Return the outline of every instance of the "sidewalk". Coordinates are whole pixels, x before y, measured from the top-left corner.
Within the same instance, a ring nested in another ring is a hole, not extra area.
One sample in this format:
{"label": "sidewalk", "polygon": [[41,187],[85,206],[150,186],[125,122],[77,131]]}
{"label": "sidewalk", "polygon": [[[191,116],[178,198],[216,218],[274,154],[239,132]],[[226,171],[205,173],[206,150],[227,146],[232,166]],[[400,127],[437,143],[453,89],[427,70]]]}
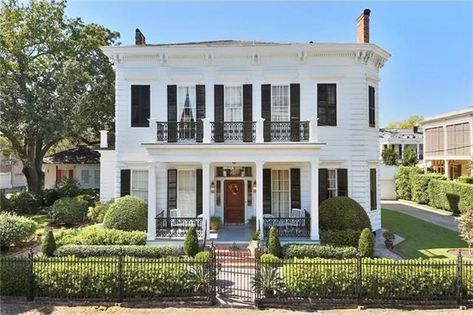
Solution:
{"label": "sidewalk", "polygon": [[381,200],[381,207],[385,209],[400,212],[417,218],[422,220],[427,221],[445,228],[453,231],[458,232],[458,224],[455,219],[452,213],[442,210],[429,207],[424,205],[420,205],[410,202],[402,200],[395,201],[385,200]]}

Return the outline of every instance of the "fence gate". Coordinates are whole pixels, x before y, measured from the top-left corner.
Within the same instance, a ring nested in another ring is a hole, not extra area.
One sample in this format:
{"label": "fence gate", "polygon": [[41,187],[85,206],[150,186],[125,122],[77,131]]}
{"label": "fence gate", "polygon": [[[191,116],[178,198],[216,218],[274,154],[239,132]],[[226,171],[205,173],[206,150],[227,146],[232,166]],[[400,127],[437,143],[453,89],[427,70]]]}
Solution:
{"label": "fence gate", "polygon": [[247,249],[246,245],[235,245],[228,247],[215,248],[215,259],[217,274],[216,280],[217,290],[217,297],[227,303],[232,303],[253,304],[257,298],[255,291],[252,286],[252,281],[255,277],[259,262],[251,252]]}

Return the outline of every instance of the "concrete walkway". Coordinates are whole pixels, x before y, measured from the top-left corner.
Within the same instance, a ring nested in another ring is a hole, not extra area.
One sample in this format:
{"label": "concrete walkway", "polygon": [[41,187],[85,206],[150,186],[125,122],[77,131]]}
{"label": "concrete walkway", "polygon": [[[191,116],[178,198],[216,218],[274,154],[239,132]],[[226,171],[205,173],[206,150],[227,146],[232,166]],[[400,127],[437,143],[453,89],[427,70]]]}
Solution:
{"label": "concrete walkway", "polygon": [[422,205],[418,205],[414,203],[402,200],[394,201],[383,200],[381,203],[382,208],[399,212],[415,217],[422,220],[430,222],[437,225],[453,231],[458,232],[458,224],[456,221],[454,216],[449,212],[441,210]]}

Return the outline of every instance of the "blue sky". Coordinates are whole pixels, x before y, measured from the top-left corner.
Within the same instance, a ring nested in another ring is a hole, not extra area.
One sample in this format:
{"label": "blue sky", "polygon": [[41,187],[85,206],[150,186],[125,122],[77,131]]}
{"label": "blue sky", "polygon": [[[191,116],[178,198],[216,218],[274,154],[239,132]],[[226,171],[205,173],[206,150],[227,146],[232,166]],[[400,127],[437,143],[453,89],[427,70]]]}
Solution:
{"label": "blue sky", "polygon": [[355,42],[355,20],[364,8],[371,8],[371,41],[390,52],[392,56],[381,71],[380,95],[380,113],[381,127],[390,121],[404,119],[411,115],[428,116],[473,105],[473,2],[307,2],[137,2],[107,2],[70,1],[66,12],[69,17],[79,16],[86,22],[96,22],[120,33],[122,44],[132,44],[134,40],[134,28],[139,27],[145,35],[148,43],[158,43],[205,40],[230,39],[261,40],[291,42]]}

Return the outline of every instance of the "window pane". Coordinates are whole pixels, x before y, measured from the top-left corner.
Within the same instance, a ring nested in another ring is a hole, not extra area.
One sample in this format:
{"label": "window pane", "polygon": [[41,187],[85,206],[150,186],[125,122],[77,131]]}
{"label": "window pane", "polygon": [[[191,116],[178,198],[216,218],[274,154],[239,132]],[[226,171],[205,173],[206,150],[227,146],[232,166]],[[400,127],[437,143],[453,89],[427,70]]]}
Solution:
{"label": "window pane", "polygon": [[243,116],[242,93],[242,86],[236,86],[234,87],[230,86],[225,86],[224,97],[225,95],[225,114],[224,121],[243,121]]}
{"label": "window pane", "polygon": [[100,184],[100,170],[95,170],[94,173],[95,184]]}
{"label": "window pane", "polygon": [[196,217],[196,170],[180,170],[178,180],[178,206],[179,212],[181,217]]}
{"label": "window pane", "polygon": [[83,184],[88,184],[90,183],[89,170],[81,170],[81,180]]}
{"label": "window pane", "polygon": [[252,206],[252,195],[253,191],[252,190],[253,183],[250,179],[248,182],[247,180],[247,206]]}
{"label": "window pane", "polygon": [[135,196],[144,200],[147,201],[148,197],[148,171],[144,170],[133,170],[132,173],[132,183],[131,192],[132,196]]}
{"label": "window pane", "polygon": [[289,121],[289,86],[272,86],[272,91],[271,98],[272,96],[271,113],[271,121]]}
{"label": "window pane", "polygon": [[272,170],[272,214],[281,217],[288,217],[290,208],[289,181],[289,170]]}
{"label": "window pane", "polygon": [[191,122],[195,121],[196,116],[196,89],[194,85],[189,87],[179,87],[178,92],[178,120],[182,122]]}

